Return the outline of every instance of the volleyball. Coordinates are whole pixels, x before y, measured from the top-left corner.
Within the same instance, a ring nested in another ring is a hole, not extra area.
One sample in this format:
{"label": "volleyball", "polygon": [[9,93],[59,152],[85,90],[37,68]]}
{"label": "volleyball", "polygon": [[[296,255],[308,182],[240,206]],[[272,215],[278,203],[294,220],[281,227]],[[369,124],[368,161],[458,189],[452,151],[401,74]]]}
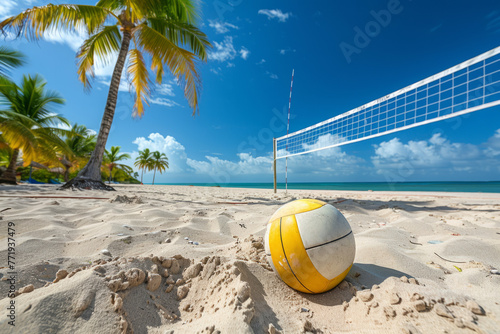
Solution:
{"label": "volleyball", "polygon": [[307,293],[321,293],[332,289],[344,279],[353,265],[355,254],[355,239],[351,228],[347,220],[335,207],[322,201],[311,199],[299,199],[286,204],[276,211],[269,221],[264,239],[267,260],[273,269],[287,285],[296,290]]}

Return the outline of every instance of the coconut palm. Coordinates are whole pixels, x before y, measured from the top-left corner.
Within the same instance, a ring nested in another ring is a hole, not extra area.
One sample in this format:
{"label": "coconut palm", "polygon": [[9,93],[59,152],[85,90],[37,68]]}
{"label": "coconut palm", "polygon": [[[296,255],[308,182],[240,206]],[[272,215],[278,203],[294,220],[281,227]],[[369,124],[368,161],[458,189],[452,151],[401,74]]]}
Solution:
{"label": "coconut palm", "polygon": [[2,140],[12,151],[10,155],[10,161],[7,169],[0,178],[0,183],[16,184],[16,164],[21,150],[24,163],[28,164],[35,159],[39,162],[46,163],[58,163],[57,152],[68,152],[68,147],[58,136],[67,132],[56,127],[60,124],[69,124],[65,118],[54,113],[53,107],[64,104],[64,100],[58,93],[46,90],[46,83],[39,75],[33,76],[24,76],[20,86],[5,78],[0,77],[0,131],[2,135]]}
{"label": "coconut palm", "polygon": [[133,171],[131,167],[127,165],[118,163],[118,162],[126,159],[130,159],[130,155],[126,153],[120,154],[120,146],[111,146],[111,151],[105,150],[103,164],[109,172],[109,183],[111,183],[112,179],[113,170],[120,169],[124,171],[128,174],[131,174]]}
{"label": "coconut palm", "polygon": [[161,173],[167,168],[169,168],[168,159],[164,153],[161,153],[157,151],[156,151],[152,153],[151,163],[150,163],[149,167],[150,171],[152,168],[154,171],[153,181],[152,183],[154,186],[155,176],[156,170],[157,170]]}
{"label": "coconut palm", "polygon": [[69,181],[69,175],[70,169],[74,169],[82,167],[89,159],[93,150],[94,150],[96,142],[96,135],[89,132],[86,126],[75,123],[65,137],[65,142],[70,150],[69,154],[63,155],[60,160],[65,169],[64,174],[63,174],[65,182]]}
{"label": "coconut palm", "polygon": [[135,97],[134,114],[141,116],[151,92],[151,84],[146,64],[148,59],[155,74],[157,83],[161,84],[165,69],[169,70],[184,87],[185,96],[194,113],[198,110],[198,98],[201,82],[197,68],[197,60],[207,61],[207,49],[211,46],[205,34],[196,27],[198,16],[198,0],[99,0],[95,6],[67,4],[34,7],[7,19],[0,23],[0,29],[34,40],[42,38],[45,32],[54,30],[75,32],[84,30],[89,36],[84,42],[77,54],[78,64],[78,75],[85,88],[91,89],[91,81],[94,76],[94,65],[99,64],[106,64],[113,56],[118,55],[111,81],[107,100],[95,149],[86,166],[81,170],[76,178],[65,184],[63,188],[75,187],[114,190],[102,184],[100,168],[106,143],[113,120],[122,72],[128,56],[128,65],[127,70]]}
{"label": "coconut palm", "polygon": [[152,154],[148,148],[147,148],[142,151],[139,151],[139,154],[135,161],[134,166],[140,169],[141,169],[141,184],[143,181],[143,173],[145,169],[149,170],[149,166],[151,165]]}
{"label": "coconut palm", "polygon": [[6,77],[12,68],[20,66],[24,64],[24,60],[25,56],[20,52],[10,49],[4,46],[0,46],[0,76]]}

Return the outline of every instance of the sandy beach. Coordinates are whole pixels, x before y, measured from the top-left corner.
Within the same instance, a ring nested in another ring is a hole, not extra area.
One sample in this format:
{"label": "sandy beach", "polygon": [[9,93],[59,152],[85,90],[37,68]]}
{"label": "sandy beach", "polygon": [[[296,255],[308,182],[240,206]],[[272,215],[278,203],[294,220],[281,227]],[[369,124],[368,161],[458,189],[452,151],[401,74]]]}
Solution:
{"label": "sandy beach", "polygon": [[[1,233],[0,238],[1,277],[0,286],[0,333],[339,333],[498,333],[500,329],[500,277],[494,270],[500,268],[500,194],[472,193],[440,193],[317,191],[294,190],[275,194],[270,190],[192,187],[188,186],[138,186],[116,185],[117,192],[87,191],[58,191],[56,186],[44,185],[0,186]],[[266,263],[263,242],[267,221],[281,205],[298,198],[316,198],[332,204],[345,215],[355,233],[356,255],[354,266],[343,283],[327,293],[312,295],[297,292],[285,285]],[[10,276],[8,265],[8,222],[15,223],[15,327],[9,326]]]}

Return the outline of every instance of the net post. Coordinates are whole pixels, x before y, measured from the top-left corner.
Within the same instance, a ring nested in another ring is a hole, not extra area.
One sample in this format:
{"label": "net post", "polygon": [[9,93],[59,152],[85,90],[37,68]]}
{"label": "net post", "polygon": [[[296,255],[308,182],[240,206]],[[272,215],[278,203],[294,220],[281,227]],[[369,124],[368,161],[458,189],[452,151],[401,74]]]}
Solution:
{"label": "net post", "polygon": [[276,162],[277,150],[277,145],[276,138],[273,138],[273,165],[274,183],[274,193],[277,193],[277,181],[276,172],[277,166]]}

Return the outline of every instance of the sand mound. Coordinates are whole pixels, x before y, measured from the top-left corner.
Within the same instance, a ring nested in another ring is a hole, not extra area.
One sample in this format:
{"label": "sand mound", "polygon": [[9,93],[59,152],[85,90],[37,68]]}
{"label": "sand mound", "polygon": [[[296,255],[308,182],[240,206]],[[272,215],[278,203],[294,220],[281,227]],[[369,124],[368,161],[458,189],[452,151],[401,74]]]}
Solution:
{"label": "sand mound", "polygon": [[[390,277],[370,288],[360,285],[350,277],[332,291],[319,295],[307,295],[292,290],[279,280],[262,258],[262,239],[250,236],[242,240],[237,239],[231,249],[239,260],[229,260],[216,256],[208,256],[196,261],[177,255],[170,257],[157,256],[121,258],[117,257],[108,261],[100,259],[70,272],[62,269],[55,273],[54,281],[34,290],[33,285],[24,287],[17,292],[17,305],[28,305],[18,312],[16,333],[48,333],[50,329],[60,332],[88,333],[99,332],[128,334],[133,333],[162,333],[170,331],[177,333],[278,333],[282,332],[305,333],[325,333],[339,331],[382,333],[397,327],[409,333],[422,333],[433,332],[437,329],[452,332],[459,330],[481,332],[481,328],[495,328],[495,321],[488,316],[489,312],[472,299],[441,289],[436,283],[426,280],[422,283],[414,278]],[[4,321],[0,326],[2,332],[14,331]],[[0,308],[7,307],[8,298],[0,301]]]}
{"label": "sand mound", "polygon": [[129,204],[143,204],[144,202],[141,197],[137,196],[118,195],[108,201],[112,203],[114,203],[115,202]]}
{"label": "sand mound", "polygon": [[[434,332],[437,328],[450,332],[460,330],[481,332],[480,327],[491,328],[496,324],[487,316],[488,312],[473,300],[441,289],[434,282],[419,283],[415,278],[389,277],[380,284],[368,288],[345,281],[333,290],[321,295],[306,295],[289,289],[259,260],[260,239],[251,236],[242,241],[237,240],[233,248],[243,260],[226,260],[218,256],[207,256],[198,261],[190,260],[178,255],[167,257],[160,256],[119,258],[109,260],[96,260],[92,264],[72,271],[60,270],[55,274],[55,281],[35,290],[32,285],[18,290],[17,305],[29,305],[18,312],[16,333],[48,333],[50,329],[60,332],[88,333],[95,332],[118,333],[162,333],[170,331],[177,333],[279,333],[285,329],[294,333],[325,333],[337,330],[362,332],[369,328],[371,332],[382,333],[396,326],[410,333]],[[0,326],[1,332],[8,332],[9,326],[4,322]],[[7,307],[5,299],[0,302],[0,307]],[[254,258],[249,262],[243,258]]]}
{"label": "sand mound", "polygon": [[[56,332],[89,333],[93,332],[120,333],[147,333],[150,328],[173,329],[178,328],[180,332],[200,331],[209,333],[235,331],[241,333],[252,332],[249,324],[255,312],[250,295],[250,285],[240,279],[240,272],[234,263],[222,263],[219,256],[206,257],[197,262],[176,255],[170,258],[158,257],[116,258],[110,261],[98,260],[91,265],[79,268],[69,273],[65,270],[58,270],[53,283],[47,283],[45,287],[34,289],[32,285],[18,290],[16,303],[30,305],[23,310],[18,311],[15,332],[48,333],[51,328]],[[10,326],[4,323],[0,326],[2,332],[8,331]],[[3,307],[9,301],[5,299],[0,302]]]}

